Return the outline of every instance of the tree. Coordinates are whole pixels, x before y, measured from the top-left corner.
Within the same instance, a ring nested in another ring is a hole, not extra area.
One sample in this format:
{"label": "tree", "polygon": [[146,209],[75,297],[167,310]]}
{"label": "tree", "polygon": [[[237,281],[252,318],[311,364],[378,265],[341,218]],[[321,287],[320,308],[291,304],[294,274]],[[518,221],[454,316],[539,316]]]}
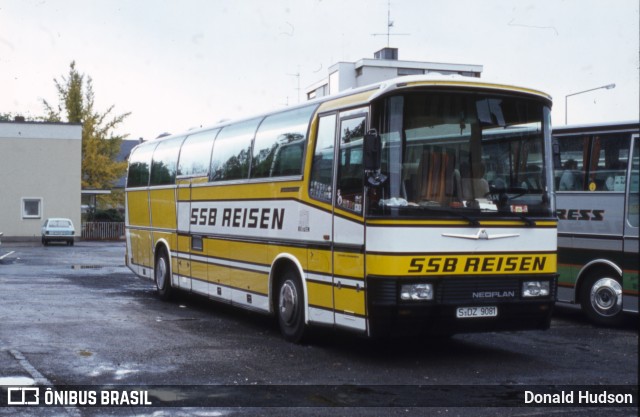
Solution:
{"label": "tree", "polygon": [[[120,149],[121,142],[128,135],[115,135],[114,130],[131,114],[112,115],[114,105],[110,106],[103,114],[94,109],[94,95],[91,77],[87,77],[77,71],[74,60],[70,65],[69,75],[62,77],[62,82],[54,79],[58,95],[58,103],[56,107],[43,99],[43,104],[47,113],[43,120],[57,122],[79,123],[83,125],[82,134],[82,165],[81,184],[83,189],[110,189],[115,181],[126,173],[126,162],[117,162],[115,159]],[[113,196],[104,198],[106,204],[112,205],[116,203],[117,197]]]}

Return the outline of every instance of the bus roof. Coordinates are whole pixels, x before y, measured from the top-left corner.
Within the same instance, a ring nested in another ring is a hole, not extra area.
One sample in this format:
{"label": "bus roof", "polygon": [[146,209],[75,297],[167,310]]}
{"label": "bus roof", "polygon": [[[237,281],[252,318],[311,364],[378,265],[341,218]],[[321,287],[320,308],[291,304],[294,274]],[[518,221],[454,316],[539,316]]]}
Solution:
{"label": "bus roof", "polygon": [[143,142],[140,146],[150,142],[156,143],[162,140],[167,140],[175,137],[188,135],[207,130],[218,128],[248,120],[265,117],[267,116],[313,105],[319,106],[321,111],[337,110],[346,107],[354,107],[366,104],[379,97],[408,88],[420,86],[429,87],[443,87],[477,88],[507,92],[515,92],[538,97],[551,103],[551,96],[538,90],[501,83],[496,83],[473,77],[462,76],[457,74],[444,75],[433,73],[431,74],[403,76],[356,88],[345,90],[333,95],[320,97],[303,103],[266,112],[239,119],[229,120],[188,130],[174,134],[164,136]]}
{"label": "bus roof", "polygon": [[387,94],[403,88],[419,86],[437,86],[460,87],[467,87],[523,93],[537,96],[548,101],[552,100],[551,96],[538,90],[526,87],[518,86],[495,82],[474,77],[463,76],[456,74],[445,75],[437,74],[427,74],[425,75],[402,76],[379,83],[379,93],[373,96],[371,100],[378,96]]}
{"label": "bus roof", "polygon": [[636,120],[630,121],[623,121],[605,122],[582,124],[569,125],[553,127],[551,132],[554,134],[568,134],[586,132],[594,133],[601,132],[640,130],[640,121]]}

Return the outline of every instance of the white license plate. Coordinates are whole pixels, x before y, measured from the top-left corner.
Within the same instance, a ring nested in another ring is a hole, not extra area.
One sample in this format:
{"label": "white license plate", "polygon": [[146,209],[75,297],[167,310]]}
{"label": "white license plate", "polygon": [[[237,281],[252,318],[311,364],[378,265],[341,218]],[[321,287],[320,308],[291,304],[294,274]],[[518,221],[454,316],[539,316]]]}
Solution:
{"label": "white license plate", "polygon": [[471,318],[492,317],[496,317],[498,314],[498,310],[496,306],[483,306],[481,307],[463,307],[457,308],[456,312],[457,318]]}

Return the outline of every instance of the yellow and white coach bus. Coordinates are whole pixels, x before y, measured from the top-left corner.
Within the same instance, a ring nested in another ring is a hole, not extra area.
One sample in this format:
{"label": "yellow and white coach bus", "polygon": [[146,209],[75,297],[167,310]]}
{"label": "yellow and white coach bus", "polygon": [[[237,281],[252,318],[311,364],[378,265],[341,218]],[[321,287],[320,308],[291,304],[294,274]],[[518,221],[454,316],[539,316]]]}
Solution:
{"label": "yellow and white coach bus", "polygon": [[160,298],[169,298],[176,289],[196,293],[224,303],[275,315],[286,340],[299,341],[313,325],[347,328],[368,336],[424,332],[447,333],[548,328],[556,293],[556,254],[557,224],[554,198],[549,96],[539,91],[460,77],[407,76],[236,122],[230,122],[146,142],[136,147],[130,156],[126,196],[127,264],[137,275],[154,280]]}

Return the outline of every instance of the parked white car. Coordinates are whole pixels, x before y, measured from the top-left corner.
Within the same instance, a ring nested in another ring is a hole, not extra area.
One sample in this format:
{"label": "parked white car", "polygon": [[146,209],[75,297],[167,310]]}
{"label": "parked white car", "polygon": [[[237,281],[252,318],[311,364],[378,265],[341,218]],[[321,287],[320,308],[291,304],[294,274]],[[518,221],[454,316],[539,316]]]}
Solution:
{"label": "parked white car", "polygon": [[66,218],[47,218],[44,223],[41,230],[42,240],[42,244],[46,246],[53,241],[60,241],[65,242],[69,245],[74,245],[75,230],[72,221]]}

